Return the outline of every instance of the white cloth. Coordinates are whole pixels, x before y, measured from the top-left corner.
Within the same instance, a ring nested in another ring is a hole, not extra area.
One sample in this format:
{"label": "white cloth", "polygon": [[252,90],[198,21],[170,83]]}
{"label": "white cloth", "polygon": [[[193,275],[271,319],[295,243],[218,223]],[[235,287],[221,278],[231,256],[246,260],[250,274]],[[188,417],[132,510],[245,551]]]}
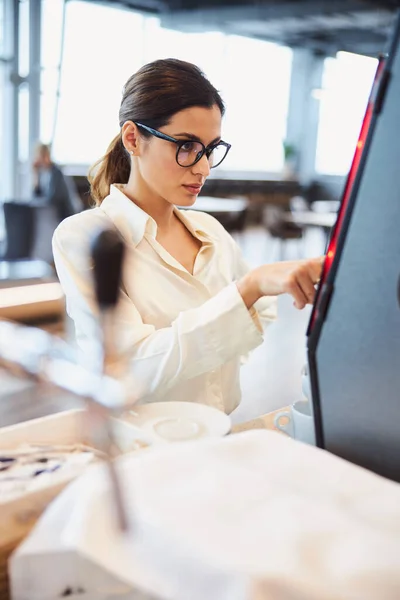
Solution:
{"label": "white cloth", "polygon": [[92,236],[104,227],[114,227],[122,234],[127,248],[121,297],[119,304],[116,337],[119,351],[129,356],[129,372],[136,399],[148,401],[166,400],[201,402],[229,413],[240,403],[239,358],[262,343],[262,325],[266,325],[276,319],[276,297],[263,298],[248,312],[235,283],[248,269],[234,240],[218,222],[209,215],[196,211],[181,211],[175,208],[176,213],[191,233],[202,242],[192,275],[156,241],[157,227],[155,221],[135,204],[121,191],[123,186],[114,186],[100,207],[77,214],[63,221],[54,234],[53,250],[56,269],[66,297],[67,311],[75,323],[77,340],[86,357],[95,356],[99,336],[98,313],[94,297],[89,249]]}
{"label": "white cloth", "polygon": [[[58,597],[61,586],[82,587],[88,592],[97,591],[92,600],[104,599],[107,590],[122,594],[130,590],[144,590],[162,600],[398,600],[400,596],[400,486],[325,452],[273,432],[259,430],[246,432],[219,439],[157,447],[118,459],[117,464],[123,486],[123,493],[132,525],[128,535],[121,535],[116,528],[111,502],[109,475],[105,467],[93,468],[61,494],[53,503],[30,536],[18,549],[11,562],[11,579],[14,600],[48,599]],[[44,543],[51,537],[51,546]]]}

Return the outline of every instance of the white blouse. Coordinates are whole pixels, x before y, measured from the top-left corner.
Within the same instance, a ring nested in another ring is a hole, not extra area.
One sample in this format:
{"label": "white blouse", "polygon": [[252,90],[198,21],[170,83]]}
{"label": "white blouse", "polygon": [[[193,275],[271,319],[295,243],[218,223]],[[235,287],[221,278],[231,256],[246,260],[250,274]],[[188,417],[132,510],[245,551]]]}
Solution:
{"label": "white blouse", "polygon": [[89,249],[92,236],[101,229],[115,227],[123,237],[126,247],[121,293],[116,316],[116,347],[128,361],[130,392],[136,401],[186,401],[204,403],[229,413],[240,403],[239,358],[262,343],[262,327],[276,319],[276,297],[264,297],[249,312],[234,282],[249,270],[236,243],[219,222],[208,214],[192,210],[182,211],[175,208],[176,215],[202,244],[195,261],[193,276],[156,241],[157,226],[154,220],[123,193],[123,185],[112,185],[108,196],[100,206],[69,217],[58,226],[53,237],[53,253],[58,276],[66,297],[67,312],[74,321],[77,342],[86,357],[98,355],[100,332],[97,308],[92,281],[92,269]]}

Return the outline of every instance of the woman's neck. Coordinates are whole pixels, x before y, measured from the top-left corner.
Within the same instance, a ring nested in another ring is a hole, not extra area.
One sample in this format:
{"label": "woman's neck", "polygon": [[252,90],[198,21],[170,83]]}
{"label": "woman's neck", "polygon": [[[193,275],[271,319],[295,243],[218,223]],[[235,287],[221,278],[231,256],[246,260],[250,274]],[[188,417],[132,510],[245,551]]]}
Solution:
{"label": "woman's neck", "polygon": [[174,210],[174,206],[156,194],[142,181],[130,178],[124,189],[125,195],[151,217],[153,218],[157,225],[157,230],[167,231],[175,220]]}

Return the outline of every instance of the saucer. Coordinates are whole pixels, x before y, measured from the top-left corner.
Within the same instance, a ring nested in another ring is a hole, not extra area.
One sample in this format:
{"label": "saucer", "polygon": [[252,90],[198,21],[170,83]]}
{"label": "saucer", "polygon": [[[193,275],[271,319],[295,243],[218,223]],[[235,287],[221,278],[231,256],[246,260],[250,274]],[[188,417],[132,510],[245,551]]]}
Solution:
{"label": "saucer", "polygon": [[139,428],[153,439],[154,443],[167,443],[208,438],[222,437],[231,430],[231,421],[229,416],[215,408],[202,404],[186,402],[156,402],[136,406],[133,410],[123,414],[123,418],[130,424]]}

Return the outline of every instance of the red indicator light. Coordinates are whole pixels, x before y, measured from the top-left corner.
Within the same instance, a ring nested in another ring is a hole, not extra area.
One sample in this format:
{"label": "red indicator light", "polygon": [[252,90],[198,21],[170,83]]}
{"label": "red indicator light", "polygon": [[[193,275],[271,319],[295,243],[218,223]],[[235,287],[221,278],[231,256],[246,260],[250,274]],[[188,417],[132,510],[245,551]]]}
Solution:
{"label": "red indicator light", "polygon": [[[362,155],[372,118],[377,87],[386,61],[382,59],[378,65],[373,86],[362,125],[358,141],[356,145],[355,152],[349,173],[346,182],[339,211],[329,244],[320,281],[320,288],[321,288],[328,274],[333,262],[336,251],[337,243],[347,209],[352,189],[356,176]],[[318,304],[320,299],[318,294],[316,303],[311,316],[309,332],[311,330],[315,322],[318,311]]]}

